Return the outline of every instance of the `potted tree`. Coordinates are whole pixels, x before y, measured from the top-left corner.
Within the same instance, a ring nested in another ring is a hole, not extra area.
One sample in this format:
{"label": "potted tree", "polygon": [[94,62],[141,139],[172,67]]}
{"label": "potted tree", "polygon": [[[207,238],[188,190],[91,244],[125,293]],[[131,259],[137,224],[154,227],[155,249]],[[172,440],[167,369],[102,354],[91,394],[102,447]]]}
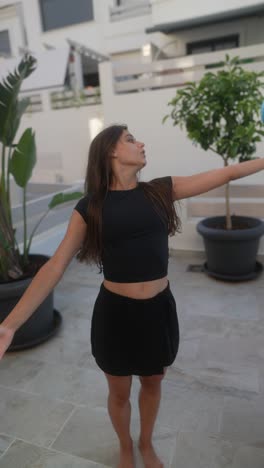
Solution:
{"label": "potted tree", "polygon": [[[26,53],[14,73],[9,73],[5,80],[0,84],[0,145],[2,145],[0,179],[0,323],[4,320],[23,294],[39,269],[50,258],[45,255],[30,254],[30,249],[33,237],[40,223],[50,210],[58,205],[69,201],[78,199],[83,195],[81,192],[63,193],[56,194],[49,203],[47,210],[36,225],[29,236],[27,231],[26,200],[26,191],[28,182],[31,177],[33,169],[36,163],[36,150],[35,135],[30,127],[25,130],[17,143],[15,141],[21,118],[29,103],[29,99],[19,99],[19,94],[22,83],[36,68],[36,59]],[[35,313],[15,334],[8,351],[24,349],[40,343],[52,336],[58,329],[62,320],[59,312],[53,308],[53,291],[37,309]],[[24,235],[23,248],[21,253],[16,237],[16,231],[13,225],[12,218],[10,187],[11,174],[17,185],[22,188],[23,198],[22,202]]]}
{"label": "potted tree", "polygon": [[[264,87],[263,77],[264,73],[243,70],[239,57],[230,58],[227,54],[225,61],[221,64],[223,68],[215,73],[207,72],[199,82],[188,82],[185,87],[177,92],[176,96],[168,104],[172,106],[171,114],[165,116],[163,121],[170,117],[174,124],[186,129],[188,136],[195,145],[200,145],[205,151],[210,150],[222,158],[224,166],[228,166],[231,161],[237,160],[241,162],[253,158],[256,150],[256,145],[264,134],[259,112],[263,97],[262,91]],[[203,237],[207,260],[203,269],[211,276],[221,279],[233,281],[239,281],[255,278],[262,269],[262,265],[256,261],[259,241],[264,232],[264,223],[260,219],[243,216],[231,216],[230,206],[229,183],[225,187],[225,201],[226,211],[225,216],[208,217],[198,223],[197,230]]]}

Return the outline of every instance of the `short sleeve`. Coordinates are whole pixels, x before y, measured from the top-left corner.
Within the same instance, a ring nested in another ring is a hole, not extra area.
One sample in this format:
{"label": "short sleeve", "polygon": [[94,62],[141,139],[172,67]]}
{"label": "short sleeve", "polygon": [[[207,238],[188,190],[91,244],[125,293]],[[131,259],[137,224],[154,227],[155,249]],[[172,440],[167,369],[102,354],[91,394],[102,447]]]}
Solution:
{"label": "short sleeve", "polygon": [[89,195],[86,195],[80,199],[75,206],[74,209],[79,212],[79,213],[83,218],[86,223],[88,223],[88,220],[87,211],[90,198]]}
{"label": "short sleeve", "polygon": [[153,179],[149,182],[153,183],[161,183],[170,188],[172,188],[172,180],[171,176],[164,176],[166,177],[161,177]]}
{"label": "short sleeve", "polygon": [[162,177],[156,178],[151,180],[150,183],[154,185],[158,184],[160,186],[164,186],[171,194],[172,196],[172,177],[170,176],[164,176],[166,177]]}

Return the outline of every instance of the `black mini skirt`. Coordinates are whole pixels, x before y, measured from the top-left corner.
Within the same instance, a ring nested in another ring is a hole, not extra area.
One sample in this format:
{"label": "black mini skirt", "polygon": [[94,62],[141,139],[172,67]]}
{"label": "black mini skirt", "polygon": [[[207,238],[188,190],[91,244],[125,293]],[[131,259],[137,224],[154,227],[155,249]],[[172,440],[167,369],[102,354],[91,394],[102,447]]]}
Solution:
{"label": "black mini skirt", "polygon": [[163,368],[172,364],[177,354],[179,345],[179,327],[175,300],[169,286],[152,298],[142,299],[136,299],[117,294],[110,291],[102,283],[94,306],[91,327],[91,339],[92,353],[99,367],[105,372],[112,375],[121,376],[135,375],[146,376],[165,373]]}

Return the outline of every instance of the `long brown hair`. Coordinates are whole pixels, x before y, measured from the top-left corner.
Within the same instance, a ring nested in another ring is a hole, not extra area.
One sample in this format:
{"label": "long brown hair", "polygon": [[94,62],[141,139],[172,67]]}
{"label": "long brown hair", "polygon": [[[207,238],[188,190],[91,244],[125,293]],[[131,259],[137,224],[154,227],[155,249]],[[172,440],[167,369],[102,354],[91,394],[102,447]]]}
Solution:
{"label": "long brown hair", "polygon": [[[126,125],[111,125],[100,132],[93,140],[90,146],[84,188],[84,195],[88,195],[87,210],[87,217],[89,221],[83,245],[75,257],[81,262],[90,263],[96,263],[102,272],[102,254],[103,250],[102,239],[102,211],[103,203],[112,182],[113,175],[111,163],[111,157],[116,145],[124,130],[128,130]],[[157,178],[150,182],[138,182],[144,193],[153,203],[153,206],[168,226],[168,231],[171,236],[180,231],[181,225],[180,219],[176,212],[172,197],[172,193],[170,184],[161,183]]]}

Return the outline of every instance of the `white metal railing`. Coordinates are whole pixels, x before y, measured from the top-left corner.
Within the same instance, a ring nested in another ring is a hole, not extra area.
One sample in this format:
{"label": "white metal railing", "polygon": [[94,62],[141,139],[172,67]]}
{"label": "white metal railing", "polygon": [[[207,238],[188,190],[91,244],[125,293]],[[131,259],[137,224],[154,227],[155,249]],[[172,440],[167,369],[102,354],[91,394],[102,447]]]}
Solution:
{"label": "white metal railing", "polygon": [[264,44],[256,45],[208,53],[186,56],[179,58],[168,59],[157,61],[150,63],[133,63],[129,64],[113,63],[114,85],[115,93],[124,93],[135,92],[150,89],[160,89],[170,87],[184,86],[187,81],[199,81],[205,73],[210,69],[218,69],[222,67],[222,63],[225,59],[227,53],[230,57],[239,56],[244,68],[258,72],[264,70]]}
{"label": "white metal railing", "polygon": [[27,112],[28,114],[38,112],[42,112],[43,108],[42,99],[41,94],[38,94],[34,95],[28,96],[30,102],[26,110],[26,114]]}
{"label": "white metal railing", "polygon": [[76,107],[92,105],[99,104],[101,103],[101,96],[99,87],[92,87],[88,88],[78,91],[80,92],[75,92],[71,90],[56,92],[58,91],[50,93],[51,109],[60,109],[72,107]]}
{"label": "white metal railing", "polygon": [[112,21],[116,21],[131,17],[138,16],[150,13],[151,11],[151,4],[149,0],[139,0],[126,4],[122,5],[118,5],[111,7],[110,8],[110,20]]}

